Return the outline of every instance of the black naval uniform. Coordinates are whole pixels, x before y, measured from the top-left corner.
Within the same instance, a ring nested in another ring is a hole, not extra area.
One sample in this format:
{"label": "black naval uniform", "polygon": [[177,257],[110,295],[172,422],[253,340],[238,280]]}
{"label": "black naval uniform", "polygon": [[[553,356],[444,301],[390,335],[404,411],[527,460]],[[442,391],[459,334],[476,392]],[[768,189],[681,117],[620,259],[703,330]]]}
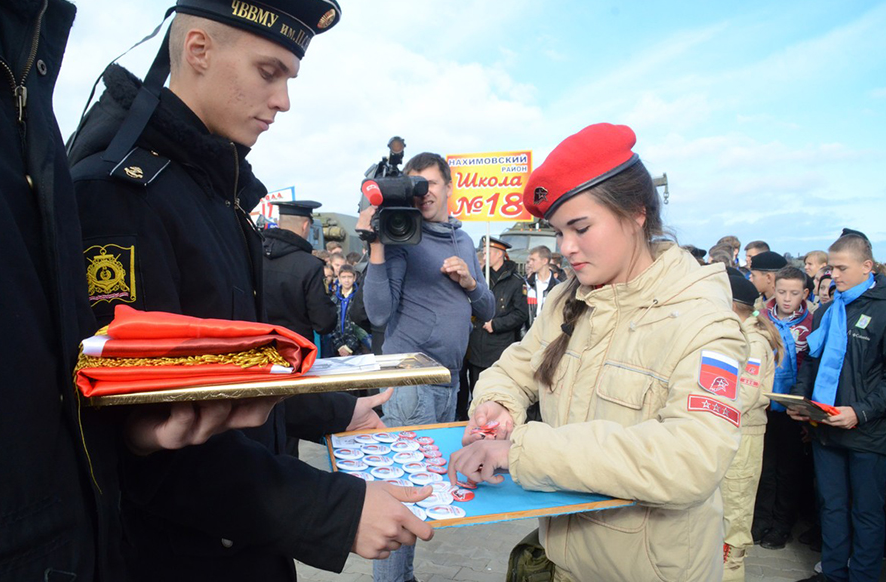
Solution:
{"label": "black naval uniform", "polygon": [[473,329],[470,336],[466,357],[468,386],[471,393],[480,373],[494,364],[508,346],[520,340],[520,331],[529,316],[525,284],[525,280],[516,272],[516,263],[506,259],[499,270],[490,269],[490,288],[494,296],[496,309],[492,322],[493,334],[482,328],[486,322],[477,320],[473,321]]}
{"label": "black naval uniform", "polygon": [[[0,2],[0,154],[0,272],[0,352],[4,356],[0,395],[0,570],[0,581],[117,581],[123,577],[117,545],[120,540],[114,434],[102,434],[111,411],[84,410],[79,423],[72,376],[79,340],[95,331],[95,323],[87,304],[75,200],[63,144],[52,109],[53,91],[76,9],[72,4],[59,0],[44,2]],[[27,98],[20,111],[13,86],[27,88]],[[88,458],[81,439],[81,424],[89,454]]]}
{"label": "black naval uniform", "polygon": [[[83,231],[90,299],[100,323],[107,323],[116,304],[127,304],[140,309],[171,311],[196,316],[257,321],[263,319],[261,284],[261,239],[240,207],[252,208],[266,191],[243,158],[247,149],[210,133],[196,115],[168,89],[162,90],[160,103],[132,154],[115,168],[100,158],[135,96],[139,81],[116,65],[104,74],[107,89],[90,113],[71,156]],[[366,483],[350,476],[320,471],[282,453],[286,434],[283,406],[276,406],[265,425],[249,430],[231,430],[213,437],[207,443],[174,451],[161,451],[146,457],[125,456],[123,473],[123,507],[130,575],[137,580],[232,580],[292,580],[295,576],[293,558],[323,569],[340,571],[349,553],[361,514]],[[320,416],[306,413],[305,422]]]}
{"label": "black naval uniform", "polygon": [[263,250],[265,299],[269,322],[287,327],[313,342],[313,332],[323,335],[331,332],[335,327],[337,318],[336,307],[324,288],[324,264],[322,260],[312,255],[312,247],[303,237],[284,229],[271,229],[264,232]]}

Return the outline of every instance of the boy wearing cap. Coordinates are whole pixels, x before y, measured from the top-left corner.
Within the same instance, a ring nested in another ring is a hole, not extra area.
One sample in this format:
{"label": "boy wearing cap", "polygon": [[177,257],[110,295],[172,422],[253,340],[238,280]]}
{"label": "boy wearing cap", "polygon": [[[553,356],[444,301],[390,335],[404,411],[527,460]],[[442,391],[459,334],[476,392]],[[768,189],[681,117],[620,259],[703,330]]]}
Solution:
{"label": "boy wearing cap", "polygon": [[787,265],[786,259],[781,255],[777,253],[769,251],[764,251],[754,256],[749,279],[757,289],[760,295],[754,307],[759,311],[765,311],[769,302],[775,296],[775,278],[777,271]]}
{"label": "boy wearing cap", "polygon": [[[215,0],[179,0],[167,40],[143,83],[117,65],[103,74],[107,90],[88,114],[70,153],[81,216],[90,301],[100,324],[108,323],[117,304],[202,317],[258,321],[264,317],[261,240],[244,210],[255,206],[266,191],[244,159],[248,150],[279,114],[289,109],[287,81],[296,75],[311,37],[337,23],[341,12],[334,0],[270,0],[261,4]],[[195,447],[152,454],[149,447],[122,460],[123,506],[129,576],[134,580],[293,580],[293,557],[320,568],[340,571],[350,550],[366,557],[382,557],[401,545],[432,534],[394,496],[421,497],[415,490],[390,488],[315,469],[283,453],[285,416],[279,404],[264,424],[253,429],[224,432]],[[298,427],[307,433],[314,431],[320,417],[311,406],[323,399],[304,400]],[[377,427],[377,415],[357,404],[348,428]],[[197,403],[184,414],[202,415],[206,408]],[[171,68],[169,90],[162,86]],[[114,268],[101,269],[111,260]]]}
{"label": "boy wearing cap", "polygon": [[[813,454],[822,530],[822,573],[806,579],[810,581],[878,580],[881,569],[886,525],[883,508],[886,497],[886,343],[886,278],[876,273],[870,242],[861,232],[847,230],[829,249],[828,256],[837,290],[832,301],[821,306],[814,315],[813,332],[808,339],[810,352],[807,364],[802,367],[793,393],[835,407],[838,414],[818,423],[813,429]],[[797,409],[788,409],[788,414],[796,420],[807,421]]]}
{"label": "boy wearing cap", "polygon": [[745,253],[745,258],[746,262],[745,267],[750,270],[752,267],[752,259],[757,255],[764,252],[770,251],[769,245],[765,241],[757,240],[749,243],[744,247]]}
{"label": "boy wearing cap", "polygon": [[[754,540],[767,550],[784,548],[796,519],[804,464],[801,428],[785,414],[785,406],[773,401],[770,405],[763,460],[763,471],[758,492],[754,518]],[[794,266],[785,266],[775,274],[775,295],[767,304],[765,314],[778,331],[786,355],[776,370],[772,391],[781,394],[790,393],[797,381],[798,372],[808,351],[807,338],[812,329],[812,314],[806,307],[806,274]]]}

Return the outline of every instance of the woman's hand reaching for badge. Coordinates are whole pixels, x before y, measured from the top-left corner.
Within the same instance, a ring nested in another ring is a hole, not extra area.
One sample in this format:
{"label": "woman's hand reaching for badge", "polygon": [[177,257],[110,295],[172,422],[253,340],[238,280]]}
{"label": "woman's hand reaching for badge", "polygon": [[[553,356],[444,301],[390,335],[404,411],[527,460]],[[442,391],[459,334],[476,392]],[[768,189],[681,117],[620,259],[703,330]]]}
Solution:
{"label": "woman's hand reaching for badge", "polygon": [[508,440],[514,427],[513,417],[507,409],[498,403],[490,401],[478,406],[469,420],[462,439],[462,445],[466,446],[474,442],[482,440]]}
{"label": "woman's hand reaching for badge", "polygon": [[485,481],[494,484],[500,484],[504,479],[503,475],[494,475],[496,469],[509,469],[509,452],[512,444],[510,440],[481,440],[473,443],[453,453],[449,460],[448,476],[451,483],[455,483],[459,472],[469,480],[477,483]]}

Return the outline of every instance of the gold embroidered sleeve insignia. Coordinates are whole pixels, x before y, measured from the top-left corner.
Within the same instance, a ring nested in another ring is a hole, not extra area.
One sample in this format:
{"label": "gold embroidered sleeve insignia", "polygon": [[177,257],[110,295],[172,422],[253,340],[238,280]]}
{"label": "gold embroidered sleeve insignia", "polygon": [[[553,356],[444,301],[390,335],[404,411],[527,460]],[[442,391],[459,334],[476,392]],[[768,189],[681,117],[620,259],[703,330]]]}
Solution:
{"label": "gold embroidered sleeve insignia", "polygon": [[91,246],[84,251],[86,262],[87,279],[89,299],[92,305],[103,302],[112,302],[116,300],[126,303],[133,303],[136,299],[135,262],[135,246],[125,247],[113,244]]}

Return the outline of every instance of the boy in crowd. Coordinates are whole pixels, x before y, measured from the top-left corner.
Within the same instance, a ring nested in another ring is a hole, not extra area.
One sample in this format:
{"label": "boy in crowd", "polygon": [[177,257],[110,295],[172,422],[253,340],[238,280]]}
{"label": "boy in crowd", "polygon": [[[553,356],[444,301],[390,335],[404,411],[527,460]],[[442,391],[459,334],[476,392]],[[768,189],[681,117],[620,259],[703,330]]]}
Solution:
{"label": "boy in crowd", "polygon": [[331,335],[332,346],[339,356],[346,356],[366,352],[362,347],[367,347],[369,335],[361,328],[353,323],[349,315],[350,308],[357,289],[356,272],[353,266],[349,264],[344,264],[339,271],[338,288],[332,298],[338,310],[337,324]]}
{"label": "boy in crowd", "polygon": [[[785,414],[785,407],[773,401],[767,414],[767,429],[764,442],[763,467],[756,501],[753,538],[766,549],[780,549],[785,546],[797,516],[800,483],[803,470],[803,445],[800,427]],[[788,394],[797,382],[797,373],[808,350],[807,338],[812,328],[812,315],[806,307],[806,274],[794,266],[785,266],[775,274],[774,297],[766,304],[766,314],[779,332],[785,351],[784,359],[775,370],[773,392]]]}
{"label": "boy in crowd", "polygon": [[[829,249],[829,260],[836,289],[833,300],[817,310],[809,339],[809,359],[802,369],[793,393],[836,408],[838,413],[818,423],[813,430],[812,446],[822,528],[822,573],[813,575],[807,581],[879,580],[886,530],[883,507],[886,494],[886,376],[886,277],[876,273],[870,241],[862,233],[844,228],[843,234]],[[808,421],[798,409],[790,408],[787,413],[796,420]]]}
{"label": "boy in crowd", "polygon": [[806,274],[811,278],[815,277],[818,272],[827,265],[828,259],[828,255],[823,251],[815,251],[808,252],[804,259],[804,266]]}
{"label": "boy in crowd", "polygon": [[775,291],[776,273],[788,264],[785,258],[777,253],[769,251],[765,251],[753,257],[753,264],[751,268],[750,280],[761,295],[755,306],[757,310],[762,312],[767,308],[767,304],[775,297]]}
{"label": "boy in crowd", "polygon": [[735,235],[727,235],[718,240],[716,246],[724,245],[730,247],[732,251],[732,259],[729,266],[737,268],[739,267],[738,255],[741,248],[740,240]]}
{"label": "boy in crowd", "polygon": [[752,269],[752,258],[759,254],[770,251],[769,245],[763,241],[757,240],[749,243],[744,248],[745,252],[746,266],[747,269]]}
{"label": "boy in crowd", "polygon": [[552,253],[548,247],[541,245],[531,249],[526,262],[526,269],[529,274],[527,278],[527,300],[529,311],[529,318],[526,326],[527,330],[541,313],[543,305],[548,294],[553,287],[561,281],[551,268]]}

